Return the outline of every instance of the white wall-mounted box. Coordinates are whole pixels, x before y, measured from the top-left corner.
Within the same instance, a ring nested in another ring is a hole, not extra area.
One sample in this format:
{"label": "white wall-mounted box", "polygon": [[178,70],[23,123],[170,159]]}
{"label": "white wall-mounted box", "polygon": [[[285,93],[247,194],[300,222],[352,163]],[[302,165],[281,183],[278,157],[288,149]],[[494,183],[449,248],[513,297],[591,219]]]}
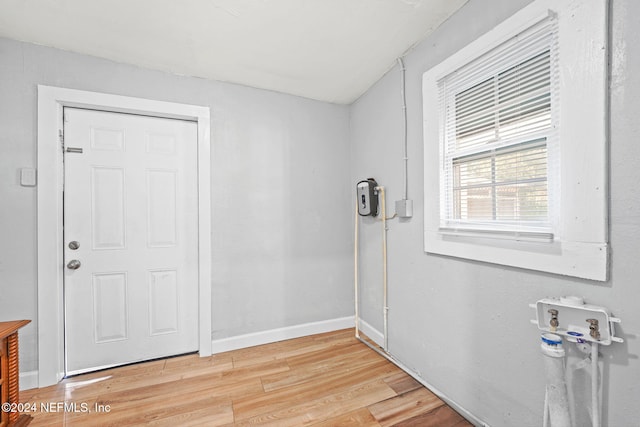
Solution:
{"label": "white wall-mounted box", "polygon": [[[564,297],[560,298],[544,298],[529,306],[536,310],[536,319],[531,322],[536,324],[541,331],[548,332],[567,337],[571,340],[576,340],[576,334],[582,334],[579,338],[585,341],[608,345],[613,341],[623,343],[623,339],[615,336],[614,323],[620,323],[620,319],[612,317],[608,309],[603,307],[589,304],[584,304],[580,298],[572,297]],[[590,334],[590,324],[587,319],[594,319],[598,321],[598,331],[600,335],[599,339],[593,338]],[[550,324],[552,316],[550,310],[557,310],[558,327],[554,331]]]}

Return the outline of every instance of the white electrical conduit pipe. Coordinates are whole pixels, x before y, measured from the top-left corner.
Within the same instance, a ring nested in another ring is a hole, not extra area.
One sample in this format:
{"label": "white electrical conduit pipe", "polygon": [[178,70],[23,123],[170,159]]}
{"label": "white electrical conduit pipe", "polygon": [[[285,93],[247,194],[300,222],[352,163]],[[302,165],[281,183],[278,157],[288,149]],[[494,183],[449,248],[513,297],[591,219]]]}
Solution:
{"label": "white electrical conduit pipe", "polygon": [[402,102],[403,124],[403,138],[404,148],[403,159],[404,173],[403,177],[404,185],[403,199],[408,200],[408,151],[407,128],[407,121],[406,88],[405,76],[406,72],[406,68],[402,58],[398,56],[397,61],[399,65],[401,74],[401,96]]}
{"label": "white electrical conduit pipe", "polygon": [[[388,352],[388,294],[387,265],[387,246],[386,233],[387,235],[385,192],[384,187],[380,186],[376,188],[380,195],[381,216],[383,231],[382,239],[383,253],[383,343],[384,352]],[[359,236],[359,224],[358,203],[356,200],[355,209],[354,232],[354,290],[355,312],[355,336],[362,341],[359,332],[359,297],[358,284],[359,280],[358,269],[359,254],[358,250]]]}
{"label": "white electrical conduit pipe", "polygon": [[387,234],[386,215],[385,190],[383,186],[379,186],[377,189],[380,195],[381,216],[382,222],[382,237],[383,269],[383,317],[384,351],[388,353],[388,304],[387,257],[387,242],[386,238]]}
{"label": "white electrical conduit pipe", "polygon": [[354,285],[355,291],[354,295],[355,305],[355,334],[356,338],[360,339],[359,328],[359,313],[358,284],[359,280],[358,273],[358,258],[359,228],[358,230],[359,224],[358,202],[356,199],[355,208],[355,223],[354,227],[355,231],[354,242]]}

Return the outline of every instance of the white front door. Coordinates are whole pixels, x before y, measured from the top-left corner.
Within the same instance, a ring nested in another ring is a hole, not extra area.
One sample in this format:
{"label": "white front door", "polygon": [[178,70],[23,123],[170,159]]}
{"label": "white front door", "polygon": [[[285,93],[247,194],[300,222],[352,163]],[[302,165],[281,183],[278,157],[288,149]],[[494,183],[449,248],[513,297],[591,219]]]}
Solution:
{"label": "white front door", "polygon": [[72,108],[64,108],[64,231],[65,275],[64,290],[67,375],[111,366],[198,350],[198,229],[197,124],[187,121]]}

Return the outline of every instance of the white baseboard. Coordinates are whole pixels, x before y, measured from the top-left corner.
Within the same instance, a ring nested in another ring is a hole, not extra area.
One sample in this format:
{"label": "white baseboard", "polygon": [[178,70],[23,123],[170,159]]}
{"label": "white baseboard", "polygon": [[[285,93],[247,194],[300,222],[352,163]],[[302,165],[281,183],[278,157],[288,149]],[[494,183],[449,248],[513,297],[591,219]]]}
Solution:
{"label": "white baseboard", "polygon": [[19,386],[20,390],[27,390],[35,388],[38,388],[38,372],[36,369],[35,371],[21,372],[19,375]]}
{"label": "white baseboard", "polygon": [[382,347],[384,344],[384,334],[376,329],[371,325],[364,320],[360,319],[359,323],[359,327],[360,331],[377,344]]}
{"label": "white baseboard", "polygon": [[286,340],[316,334],[354,327],[355,325],[353,316],[346,317],[315,322],[247,334],[215,340],[212,341],[212,354],[218,353]]}

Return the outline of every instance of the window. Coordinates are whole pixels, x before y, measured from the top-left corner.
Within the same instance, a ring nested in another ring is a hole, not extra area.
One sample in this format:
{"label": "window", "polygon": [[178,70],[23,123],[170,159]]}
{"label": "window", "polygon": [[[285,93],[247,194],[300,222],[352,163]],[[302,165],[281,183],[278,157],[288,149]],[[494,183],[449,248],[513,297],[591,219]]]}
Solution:
{"label": "window", "polygon": [[586,0],[575,7],[547,0],[537,0],[423,75],[423,87],[425,155],[425,251],[440,254],[606,281],[608,259],[606,205],[606,0]]}
{"label": "window", "polygon": [[440,226],[442,230],[472,230],[534,236],[550,239],[552,235],[549,207],[549,180],[553,178],[553,170],[549,170],[548,157],[557,143],[558,116],[554,114],[557,103],[557,21],[552,15],[541,22],[450,74],[438,80],[439,106],[443,118],[439,136],[442,152],[443,172],[440,177],[442,213]]}

